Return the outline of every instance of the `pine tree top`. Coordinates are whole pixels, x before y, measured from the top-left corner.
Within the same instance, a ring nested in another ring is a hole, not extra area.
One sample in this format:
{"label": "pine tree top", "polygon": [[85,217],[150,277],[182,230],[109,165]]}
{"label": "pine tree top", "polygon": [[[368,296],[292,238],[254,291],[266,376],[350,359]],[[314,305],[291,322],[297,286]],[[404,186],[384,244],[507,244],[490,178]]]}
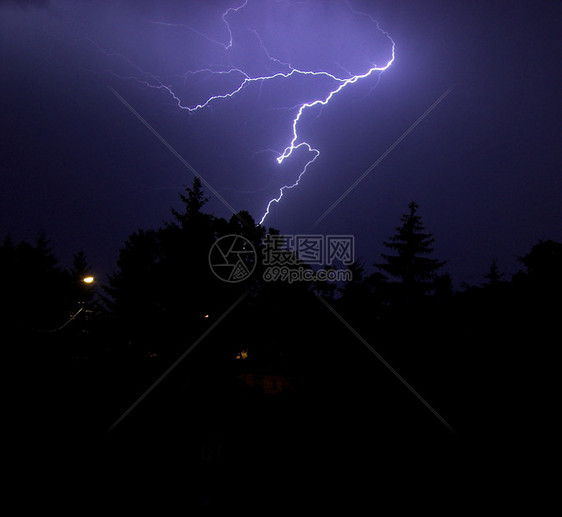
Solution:
{"label": "pine tree top", "polygon": [[433,279],[436,271],[446,263],[433,258],[428,257],[433,251],[433,246],[434,239],[431,233],[426,231],[421,216],[417,213],[418,205],[413,201],[408,205],[409,211],[401,217],[401,225],[396,228],[396,233],[387,241],[383,242],[384,246],[395,253],[382,255],[386,262],[381,264],[374,264],[380,269],[391,275],[400,279],[404,284],[412,286],[421,282]]}
{"label": "pine tree top", "polygon": [[198,218],[198,216],[202,215],[202,207],[208,202],[209,198],[205,196],[200,178],[195,177],[191,187],[186,187],[185,190],[186,194],[180,194],[180,198],[183,203],[184,211],[172,209],[172,213],[174,217],[181,226],[184,227],[190,222]]}

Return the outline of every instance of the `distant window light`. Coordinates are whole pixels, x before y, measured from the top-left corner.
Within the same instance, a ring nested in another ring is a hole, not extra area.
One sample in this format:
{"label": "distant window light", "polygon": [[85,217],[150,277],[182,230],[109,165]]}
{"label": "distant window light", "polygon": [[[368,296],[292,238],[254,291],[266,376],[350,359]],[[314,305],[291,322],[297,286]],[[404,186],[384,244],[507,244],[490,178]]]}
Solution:
{"label": "distant window light", "polygon": [[238,359],[247,359],[248,357],[248,350],[246,349],[244,349],[238,353],[235,358]]}

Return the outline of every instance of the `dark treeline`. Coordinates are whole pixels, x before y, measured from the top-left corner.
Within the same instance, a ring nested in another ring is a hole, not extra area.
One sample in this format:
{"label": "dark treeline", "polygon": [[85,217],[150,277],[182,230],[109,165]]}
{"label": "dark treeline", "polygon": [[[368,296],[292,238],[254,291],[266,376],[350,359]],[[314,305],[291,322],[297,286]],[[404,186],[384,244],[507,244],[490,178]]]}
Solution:
{"label": "dark treeline", "polygon": [[[15,355],[11,399],[15,409],[16,434],[30,457],[53,463],[68,457],[68,469],[95,464],[99,471],[94,484],[101,493],[104,482],[135,479],[138,487],[165,477],[189,509],[242,507],[250,501],[281,506],[301,494],[349,504],[358,497],[381,497],[387,489],[420,484],[421,480],[446,492],[463,488],[457,477],[472,467],[479,482],[491,477],[489,464],[504,465],[528,460],[525,443],[540,447],[535,428],[546,425],[551,408],[553,350],[559,340],[560,294],[562,290],[562,243],[542,240],[520,257],[521,270],[509,278],[492,262],[481,283],[454,291],[444,262],[433,256],[433,240],[413,202],[385,243],[386,253],[372,263],[350,265],[354,279],[341,285],[318,282],[264,282],[261,258],[266,234],[278,235],[277,230],[259,227],[246,211],[223,220],[205,212],[206,198],[198,180],[181,196],[182,205],[160,229],[135,231],[120,250],[116,271],[104,282],[83,283],[93,270],[83,253],[76,253],[71,269],[61,268],[44,234],[33,244],[5,239],[0,248],[4,347]],[[253,274],[241,283],[224,283],[209,268],[209,250],[224,235],[244,235],[259,253]],[[292,267],[309,267],[297,259]],[[309,475],[320,485],[310,486]]]}

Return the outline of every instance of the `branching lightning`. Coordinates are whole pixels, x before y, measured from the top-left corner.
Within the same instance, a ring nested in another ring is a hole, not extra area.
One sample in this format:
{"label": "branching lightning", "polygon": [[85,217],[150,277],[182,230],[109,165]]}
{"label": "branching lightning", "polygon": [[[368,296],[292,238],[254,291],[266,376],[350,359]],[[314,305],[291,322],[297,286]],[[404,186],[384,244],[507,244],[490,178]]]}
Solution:
{"label": "branching lightning", "polygon": [[[248,31],[253,34],[269,62],[285,69],[266,75],[253,76],[236,66],[222,70],[214,70],[209,67],[191,72],[189,74],[231,74],[240,78],[238,84],[229,91],[211,96],[199,103],[191,105],[184,104],[172,88],[154,75],[144,72],[129,61],[130,65],[134,66],[141,77],[128,77],[151,88],[159,89],[171,96],[178,108],[192,113],[208,107],[214,102],[232,98],[253,83],[264,83],[270,81],[286,81],[295,76],[311,76],[322,77],[333,83],[333,87],[326,93],[309,101],[294,106],[295,114],[292,121],[288,144],[281,153],[277,152],[276,162],[280,165],[298,149],[304,149],[310,156],[293,183],[282,186],[277,196],[269,200],[258,224],[263,224],[269,213],[273,203],[279,203],[286,190],[295,188],[309,168],[320,156],[320,151],[310,143],[300,138],[299,127],[305,113],[315,107],[323,107],[329,104],[335,96],[347,87],[375,75],[380,79],[380,74],[389,68],[395,60],[395,44],[389,34],[380,28],[379,23],[369,15],[354,10],[348,1],[344,0],[351,12],[358,16],[366,16],[378,31],[388,39],[391,49],[389,58],[383,66],[373,65],[361,74],[353,75],[337,62],[338,67],[346,73],[347,77],[340,77],[324,70],[304,70],[294,67],[289,63],[271,55],[257,30],[247,26]],[[189,26],[149,20],[152,23],[168,26],[179,26],[187,29],[215,45],[219,45],[228,53],[235,45],[235,38],[230,20],[235,16],[241,16],[250,0],[244,0],[240,5],[228,8],[221,16],[226,29],[228,41],[224,43],[212,38]]]}

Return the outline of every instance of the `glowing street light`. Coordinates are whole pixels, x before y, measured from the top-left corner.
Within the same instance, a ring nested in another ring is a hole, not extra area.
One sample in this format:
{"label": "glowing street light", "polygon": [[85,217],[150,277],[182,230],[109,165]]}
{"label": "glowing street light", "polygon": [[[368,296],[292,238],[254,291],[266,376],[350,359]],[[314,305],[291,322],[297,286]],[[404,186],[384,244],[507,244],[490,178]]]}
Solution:
{"label": "glowing street light", "polygon": [[86,284],[91,284],[95,281],[95,277],[93,276],[86,276],[82,278],[82,282],[83,282]]}

